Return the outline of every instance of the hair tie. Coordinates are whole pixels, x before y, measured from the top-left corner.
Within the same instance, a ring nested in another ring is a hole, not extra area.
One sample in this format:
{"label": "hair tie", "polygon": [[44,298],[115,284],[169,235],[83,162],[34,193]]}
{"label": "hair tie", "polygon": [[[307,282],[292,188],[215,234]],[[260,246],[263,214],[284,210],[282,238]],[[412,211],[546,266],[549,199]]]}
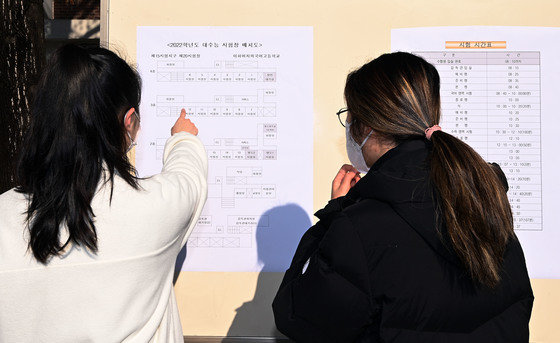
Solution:
{"label": "hair tie", "polygon": [[440,131],[442,130],[440,126],[439,125],[435,125],[431,127],[430,127],[425,130],[425,134],[427,139],[430,140],[432,135],[435,131]]}

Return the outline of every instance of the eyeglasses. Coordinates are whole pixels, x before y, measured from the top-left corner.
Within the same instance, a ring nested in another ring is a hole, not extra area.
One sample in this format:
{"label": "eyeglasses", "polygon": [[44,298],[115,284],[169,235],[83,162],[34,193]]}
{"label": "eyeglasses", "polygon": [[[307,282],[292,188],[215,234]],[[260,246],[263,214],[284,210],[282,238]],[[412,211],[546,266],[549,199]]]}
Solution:
{"label": "eyeglasses", "polygon": [[346,123],[347,123],[346,119],[347,119],[348,108],[341,108],[336,114],[339,120],[339,121],[343,127],[346,127]]}

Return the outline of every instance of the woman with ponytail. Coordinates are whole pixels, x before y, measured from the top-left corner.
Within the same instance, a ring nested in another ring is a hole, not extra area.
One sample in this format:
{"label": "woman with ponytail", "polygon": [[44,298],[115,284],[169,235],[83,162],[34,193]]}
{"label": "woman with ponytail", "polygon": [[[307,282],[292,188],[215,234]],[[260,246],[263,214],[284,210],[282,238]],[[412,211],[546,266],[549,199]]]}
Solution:
{"label": "woman with ponytail", "polygon": [[110,50],[67,45],[53,53],[37,88],[32,107],[31,124],[21,152],[17,175],[18,187],[0,195],[0,342],[184,342],[172,283],[176,258],[197,220],[206,199],[207,158],[195,125],[186,118],[184,109],[173,128],[164,148],[162,173],[146,179],[138,178],[126,154],[133,147],[140,125],[139,112],[141,82],[137,73],[123,60]]}
{"label": "woman with ponytail", "polygon": [[349,74],[344,91],[348,108],[336,113],[346,129],[348,155],[352,165],[343,166],[332,183],[332,201],[315,215],[321,220],[304,235],[273,303],[276,323],[280,331],[298,342],[478,342],[529,342],[528,325],[532,309],[533,297],[522,249],[514,233],[512,213],[506,192],[508,188],[506,177],[497,164],[489,164],[467,144],[447,133],[439,125],[441,113],[439,76],[434,66],[417,56],[401,52],[383,55]]}

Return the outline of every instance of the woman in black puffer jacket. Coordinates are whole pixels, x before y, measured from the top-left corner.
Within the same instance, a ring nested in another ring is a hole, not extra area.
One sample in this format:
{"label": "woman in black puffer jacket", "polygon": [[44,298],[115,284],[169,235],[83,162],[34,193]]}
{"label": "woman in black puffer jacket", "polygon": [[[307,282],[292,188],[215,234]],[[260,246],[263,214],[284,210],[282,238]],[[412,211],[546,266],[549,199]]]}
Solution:
{"label": "woman in black puffer jacket", "polygon": [[[533,297],[522,249],[514,233],[512,214],[507,195],[507,181],[498,165],[486,163],[471,147],[453,136],[442,131],[438,125],[440,118],[439,76],[435,68],[420,57],[405,53],[385,54],[348,75],[345,91],[347,114],[341,121],[346,127],[348,155],[353,166],[344,165],[333,182],[333,199],[315,215],[321,220],[304,235],[273,303],[274,316],[279,330],[298,342],[443,342],[447,343],[528,342],[528,327],[533,301]],[[359,172],[368,172],[361,180]]]}

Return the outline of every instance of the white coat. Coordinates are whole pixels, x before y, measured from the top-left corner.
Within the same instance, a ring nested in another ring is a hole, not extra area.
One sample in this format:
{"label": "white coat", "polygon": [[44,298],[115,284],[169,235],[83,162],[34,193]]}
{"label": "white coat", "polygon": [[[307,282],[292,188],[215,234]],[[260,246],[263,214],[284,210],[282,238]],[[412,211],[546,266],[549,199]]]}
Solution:
{"label": "white coat", "polygon": [[[91,204],[93,210],[98,239],[98,251],[95,255],[81,247],[72,246],[61,256],[52,258],[46,266],[37,262],[28,248],[29,233],[25,223],[26,196],[12,190],[0,195],[0,342],[184,342],[172,283],[175,260],[199,217],[207,196],[207,159],[204,147],[196,136],[182,132],[170,137],[165,146],[162,173],[138,182],[141,190],[136,190],[119,177],[115,176],[113,196],[110,203],[110,183],[100,183]],[[68,236],[64,228],[61,240]]]}

